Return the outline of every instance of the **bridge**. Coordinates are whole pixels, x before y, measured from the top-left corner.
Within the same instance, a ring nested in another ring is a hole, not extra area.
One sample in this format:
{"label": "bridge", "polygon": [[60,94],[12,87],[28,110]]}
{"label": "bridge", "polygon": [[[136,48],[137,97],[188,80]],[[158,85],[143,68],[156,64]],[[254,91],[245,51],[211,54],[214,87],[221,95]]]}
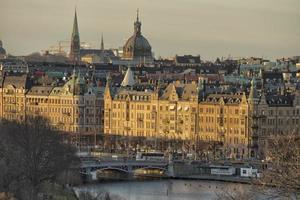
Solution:
{"label": "bridge", "polygon": [[81,163],[80,168],[80,172],[83,174],[88,175],[90,176],[92,180],[97,180],[97,174],[103,172],[112,172],[125,174],[129,175],[133,175],[137,173],[141,172],[145,174],[152,170],[159,171],[161,175],[166,175],[167,173],[168,167],[168,163],[164,161],[147,161],[125,160],[112,160],[98,161],[94,160],[92,161],[85,161]]}

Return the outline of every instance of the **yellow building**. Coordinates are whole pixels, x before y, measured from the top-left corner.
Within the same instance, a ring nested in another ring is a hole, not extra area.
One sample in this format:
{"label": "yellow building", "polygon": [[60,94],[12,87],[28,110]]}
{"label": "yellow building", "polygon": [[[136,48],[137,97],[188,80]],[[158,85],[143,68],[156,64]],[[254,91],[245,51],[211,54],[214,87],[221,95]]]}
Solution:
{"label": "yellow building", "polygon": [[202,82],[200,80],[198,86],[196,83],[184,84],[178,82],[169,84],[166,88],[162,89],[158,86],[154,91],[151,90],[139,91],[131,89],[134,85],[132,71],[131,73],[130,68],[126,74],[121,88],[110,88],[109,80],[105,90],[104,99],[104,133],[108,135],[115,135],[135,137],[154,138],[173,140],[190,141],[194,142],[200,140],[205,141],[220,142],[224,143],[224,156],[231,157],[246,157],[248,153],[249,136],[248,131],[249,127],[248,122],[248,102],[245,94],[216,94],[206,95]]}
{"label": "yellow building", "polygon": [[189,95],[192,88],[197,89],[195,84],[186,85],[182,88],[184,95],[179,97],[176,91],[177,87],[173,84],[170,84],[164,91],[164,93],[160,95],[159,90],[153,91],[139,91],[129,90],[125,88],[121,88],[116,94],[107,86],[104,94],[105,104],[105,128],[104,132],[107,134],[127,136],[144,137],[148,137],[170,139],[189,140],[196,132],[197,103],[196,93],[193,95]]}
{"label": "yellow building", "polygon": [[225,157],[230,158],[239,158],[243,157],[245,158],[248,154],[248,144],[250,139],[249,135],[248,114],[248,104],[247,99],[245,94],[211,94],[206,97],[205,101],[200,101],[199,106],[199,128],[198,132],[201,140],[208,141],[218,141],[223,142],[223,152]]}
{"label": "yellow building", "polygon": [[101,92],[100,88],[89,86],[80,75],[76,76],[74,73],[65,84],[61,86],[31,86],[29,78],[25,73],[24,75],[1,76],[0,99],[0,118],[11,120],[22,120],[29,115],[39,115],[47,118],[52,126],[57,129],[77,136],[94,136],[103,132],[103,92]]}

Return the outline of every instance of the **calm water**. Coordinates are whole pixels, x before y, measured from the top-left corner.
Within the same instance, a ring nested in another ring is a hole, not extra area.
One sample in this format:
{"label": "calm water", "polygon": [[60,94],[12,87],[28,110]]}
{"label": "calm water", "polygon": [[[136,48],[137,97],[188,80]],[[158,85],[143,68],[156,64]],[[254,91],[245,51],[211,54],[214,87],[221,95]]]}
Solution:
{"label": "calm water", "polygon": [[[124,182],[100,183],[92,185],[88,185],[82,186],[76,189],[76,191],[87,191],[94,196],[100,195],[107,192],[116,200],[170,200],[197,200],[201,199],[210,200],[215,200],[221,197],[226,193],[234,194],[243,196],[251,193],[251,197],[253,197],[254,186],[243,184],[236,184],[223,182],[203,181],[170,180],[159,180],[155,181],[146,181]],[[256,194],[256,199],[263,199]]]}

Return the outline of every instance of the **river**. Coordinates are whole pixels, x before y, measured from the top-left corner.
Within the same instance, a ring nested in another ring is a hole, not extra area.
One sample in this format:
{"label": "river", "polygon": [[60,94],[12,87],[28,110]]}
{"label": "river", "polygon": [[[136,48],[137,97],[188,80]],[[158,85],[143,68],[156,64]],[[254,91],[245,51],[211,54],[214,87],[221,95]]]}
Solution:
{"label": "river", "polygon": [[178,180],[167,179],[165,180],[139,181],[108,182],[99,183],[95,184],[85,185],[75,188],[76,194],[80,191],[86,191],[95,196],[100,196],[106,193],[109,193],[113,200],[183,200],[197,200],[201,199],[208,200],[224,199],[229,195],[233,195],[237,197],[236,199],[241,199],[240,197],[250,196],[256,199],[265,199],[256,192],[254,186],[245,184],[240,184],[223,182],[209,181]]}

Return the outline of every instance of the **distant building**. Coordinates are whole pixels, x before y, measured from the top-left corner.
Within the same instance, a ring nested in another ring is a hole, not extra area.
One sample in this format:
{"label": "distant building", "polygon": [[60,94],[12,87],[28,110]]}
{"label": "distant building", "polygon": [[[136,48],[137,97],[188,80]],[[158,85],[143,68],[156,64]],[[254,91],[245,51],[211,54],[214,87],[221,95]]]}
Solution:
{"label": "distant building", "polygon": [[29,71],[28,64],[24,61],[19,59],[7,58],[8,59],[4,59],[0,60],[0,71],[2,72],[6,72],[23,73],[28,73]]}
{"label": "distant building", "polygon": [[185,55],[181,56],[177,55],[175,57],[175,65],[178,66],[193,67],[202,65],[201,64],[201,62],[200,55],[196,56],[189,55]]}
{"label": "distant building", "polygon": [[242,58],[238,60],[239,65],[240,64],[253,65],[257,65],[264,64],[262,63],[269,60],[264,60],[263,58],[257,57],[252,57],[248,58]]}
{"label": "distant building", "polygon": [[99,49],[87,49],[81,48],[80,53],[81,61],[83,61],[92,64],[106,64],[111,63],[116,60],[119,60],[120,58],[114,54],[113,50],[107,49],[104,48],[104,43],[103,36],[102,34],[101,41],[101,48]]}

